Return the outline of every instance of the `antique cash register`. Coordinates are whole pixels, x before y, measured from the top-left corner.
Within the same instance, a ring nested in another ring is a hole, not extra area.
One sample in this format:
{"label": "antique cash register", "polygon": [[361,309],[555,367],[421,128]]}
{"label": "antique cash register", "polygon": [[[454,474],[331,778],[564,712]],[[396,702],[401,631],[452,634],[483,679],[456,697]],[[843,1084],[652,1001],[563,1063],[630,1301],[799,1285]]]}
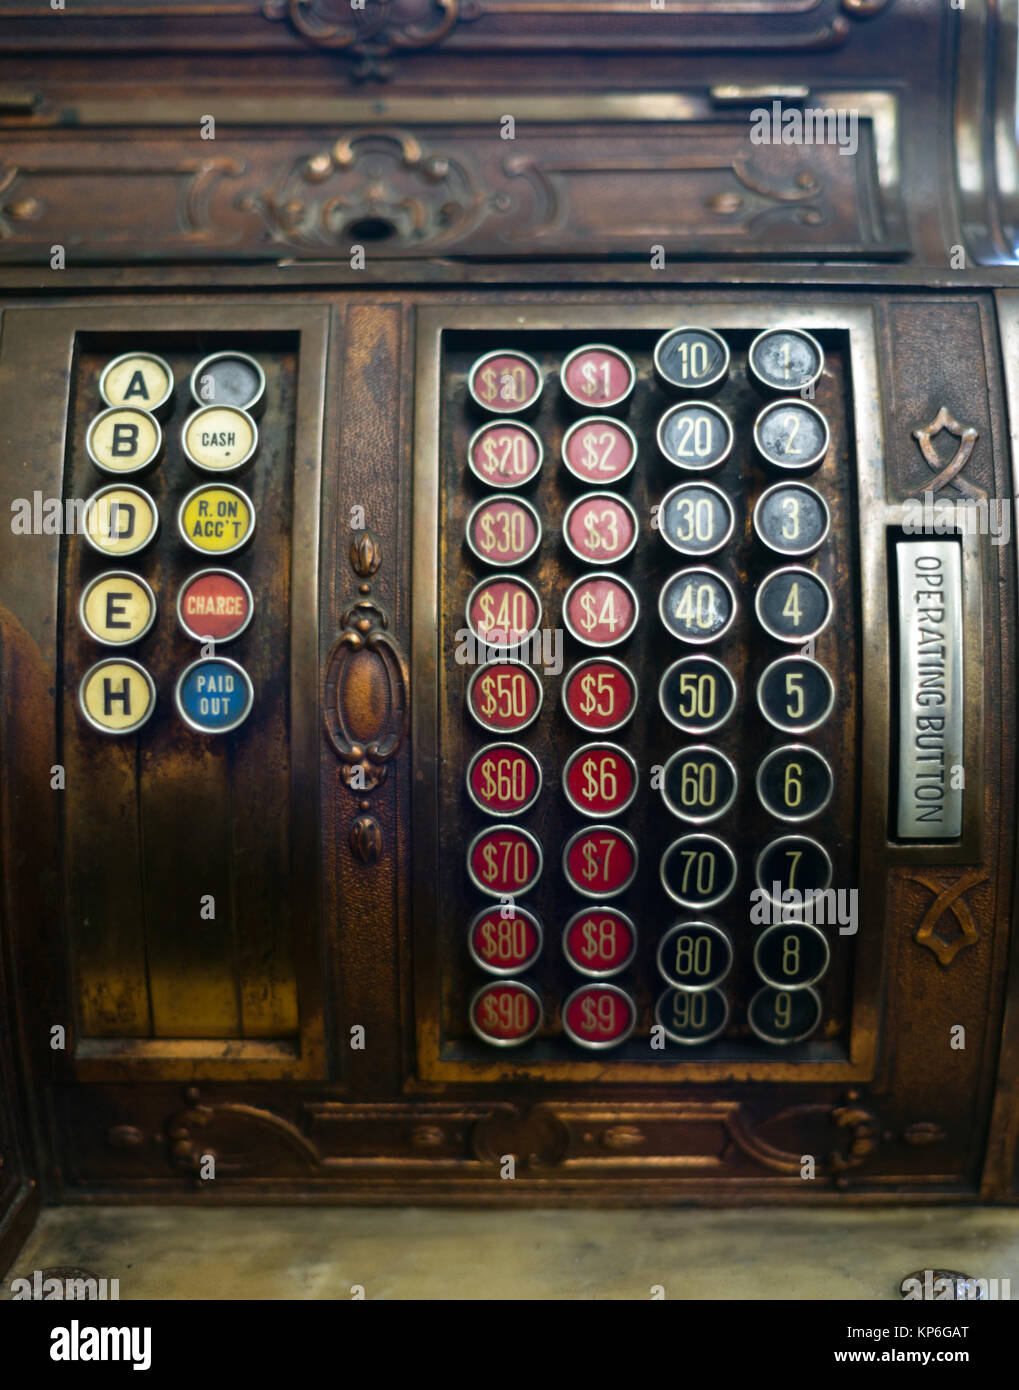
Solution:
{"label": "antique cash register", "polygon": [[3,905],[0,968],[0,1233],[10,1259],[43,1203],[325,1201],[366,1203],[1007,1202],[1019,1198],[1019,962],[1015,934],[1019,154],[1015,145],[1017,4],[920,0],[577,0],[217,0],[18,3],[0,12],[0,593]]}

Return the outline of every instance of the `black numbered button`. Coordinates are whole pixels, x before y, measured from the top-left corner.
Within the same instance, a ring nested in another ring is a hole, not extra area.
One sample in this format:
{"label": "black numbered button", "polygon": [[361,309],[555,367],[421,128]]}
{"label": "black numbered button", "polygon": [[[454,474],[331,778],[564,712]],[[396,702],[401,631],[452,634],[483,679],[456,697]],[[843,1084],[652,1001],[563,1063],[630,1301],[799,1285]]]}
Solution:
{"label": "black numbered button", "polygon": [[770,664],[762,674],[757,687],[758,705],[765,719],[776,728],[786,733],[804,733],[819,727],[828,717],[833,707],[835,694],[832,678],[822,665],[813,659],[800,656],[782,657]]}
{"label": "black numbered button", "polygon": [[807,484],[796,482],[783,482],[770,487],[760,497],[753,511],[753,526],[758,538],[771,550],[784,556],[804,556],[816,550],[828,536],[832,521],[827,504],[818,492]]}
{"label": "black numbered button", "polygon": [[832,600],[826,582],[810,571],[798,566],[790,566],[770,573],[758,588],[755,600],[755,610],[762,627],[772,636],[781,641],[802,644],[815,637],[828,625],[832,612]]}
{"label": "black numbered button", "polygon": [[788,821],[803,821],[816,815],[829,803],[833,790],[833,775],[830,765],[820,753],[806,745],[788,745],[774,750],[766,756],[759,766],[756,779],[757,792],[762,805],[772,815]]}
{"label": "black numbered button", "polygon": [[659,614],[664,625],[673,636],[688,643],[705,644],[719,639],[733,623],[736,613],[736,597],[731,585],[721,574],[711,568],[693,568],[677,572],[666,581],[659,598]]}
{"label": "black numbered button", "polygon": [[732,714],[737,700],[737,687],[732,675],[721,663],[708,656],[696,655],[682,658],[670,665],[664,673],[659,686],[659,704],[666,718],[680,730],[693,734],[706,734],[722,726]]}
{"label": "black numbered button", "polygon": [[827,452],[830,440],[830,431],[826,420],[817,408],[805,402],[782,400],[765,407],[757,417],[754,427],[754,442],[765,463],[782,471],[803,472],[813,469],[821,463]]}
{"label": "black numbered button", "polygon": [[667,388],[685,391],[701,391],[721,384],[728,374],[730,359],[729,349],[724,340],[713,330],[694,326],[681,326],[666,333],[659,339],[654,351],[654,365],[657,376]]}
{"label": "black numbered button", "polygon": [[717,406],[704,402],[689,402],[674,406],[663,415],[657,429],[658,446],[664,457],[675,466],[688,471],[704,471],[719,467],[729,455],[734,441],[733,428],[728,418]]}
{"label": "black numbered button", "polygon": [[684,1045],[698,1045],[708,1042],[724,1031],[729,1018],[729,1006],[725,995],[717,988],[699,991],[669,988],[659,997],[655,1009],[655,1020],[671,1041]]}
{"label": "black numbered button", "polygon": [[736,770],[731,761],[717,749],[699,745],[678,750],[670,756],[665,765],[661,790],[664,802],[673,815],[696,824],[703,824],[717,819],[729,809],[735,799],[738,780]]}
{"label": "black numbered button", "polygon": [[748,1022],[753,1032],[766,1043],[777,1045],[786,1045],[802,1041],[814,1032],[821,1020],[822,1008],[820,998],[813,989],[785,990],[768,985],[757,992],[751,1000],[748,1009]]}
{"label": "black numbered button", "polygon": [[751,375],[759,384],[769,390],[792,393],[812,386],[820,377],[824,363],[824,354],[820,345],[807,331],[791,329],[776,329],[762,332],[752,341],[748,355],[748,364]]}
{"label": "black numbered button", "polygon": [[720,984],[728,974],[733,962],[734,952],[731,940],[727,933],[713,923],[701,921],[680,922],[667,931],[660,941],[657,953],[657,969],[668,984],[686,990],[702,991]]}
{"label": "black numbered button", "polygon": [[823,977],[830,963],[830,951],[826,937],[819,927],[806,922],[790,921],[768,927],[759,937],[754,948],[754,966],[763,981],[781,990],[796,990],[810,986]]}
{"label": "black numbered button", "polygon": [[663,538],[674,549],[684,555],[702,557],[721,549],[731,538],[735,524],[734,510],[728,497],[714,484],[707,482],[687,482],[674,487],[663,499],[658,512],[658,527]]}
{"label": "black numbered button", "polygon": [[755,871],[756,883],[761,890],[776,903],[794,901],[797,896],[804,900],[827,889],[832,879],[832,861],[826,850],[816,841],[806,836],[795,835],[775,839],[758,855]]}
{"label": "black numbered button", "polygon": [[671,898],[682,906],[694,909],[705,909],[717,905],[731,893],[737,879],[737,862],[731,848],[720,839],[707,833],[696,833],[681,837],[670,845],[663,854],[660,866],[660,875],[663,886]]}

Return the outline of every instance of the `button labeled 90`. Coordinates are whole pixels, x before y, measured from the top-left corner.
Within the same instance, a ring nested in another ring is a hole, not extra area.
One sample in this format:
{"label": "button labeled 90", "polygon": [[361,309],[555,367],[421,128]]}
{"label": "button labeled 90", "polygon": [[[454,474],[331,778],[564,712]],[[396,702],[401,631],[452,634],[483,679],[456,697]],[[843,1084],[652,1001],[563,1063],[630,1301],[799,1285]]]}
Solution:
{"label": "button labeled 90", "polygon": [[659,615],[666,629],[674,636],[687,643],[704,644],[717,640],[729,629],[736,617],[736,597],[731,585],[720,573],[707,567],[682,570],[671,576],[662,588],[659,599]]}
{"label": "button labeled 90", "polygon": [[466,775],[467,792],[471,799],[480,809],[493,816],[506,817],[522,813],[532,806],[540,794],[542,782],[541,768],[534,755],[527,749],[519,745],[507,743],[494,743],[481,749],[471,758]]}
{"label": "button labeled 90", "polygon": [[589,1050],[600,1050],[621,1044],[631,1035],[636,1023],[636,1006],[628,994],[614,984],[584,984],[568,997],[562,1006],[562,1022],[564,1031],[571,1041]]}
{"label": "button labeled 90", "polygon": [[719,988],[696,991],[669,988],[659,997],[655,1009],[655,1021],[662,1026],[669,1040],[684,1045],[698,1045],[710,1041],[724,1031],[729,1017],[729,1006],[727,998]]}
{"label": "button labeled 90", "polygon": [[710,657],[698,655],[681,658],[668,667],[662,676],[659,688],[659,704],[666,718],[680,730],[694,734],[705,734],[720,728],[732,714],[737,700],[737,687],[732,675],[721,663]]}
{"label": "button labeled 90", "polygon": [[537,513],[529,503],[518,497],[497,495],[482,500],[471,512],[466,523],[466,541],[471,552],[484,563],[501,567],[520,565],[533,556],[541,543],[542,529]]}
{"label": "button labeled 90", "polygon": [[728,418],[717,406],[704,402],[689,402],[674,406],[662,416],[657,429],[658,446],[663,456],[675,466],[688,471],[705,471],[721,466],[731,451],[734,439],[732,426]]}
{"label": "button labeled 90", "polygon": [[829,446],[830,434],[827,422],[819,410],[808,403],[796,401],[777,401],[762,410],[755,421],[753,433],[756,447],[763,460],[773,467],[784,471],[805,472],[817,466],[823,461]]}
{"label": "button labeled 90", "polygon": [[703,991],[720,984],[730,972],[734,956],[732,941],[726,932],[713,923],[701,921],[679,922],[667,931],[660,941],[656,959],[659,972],[668,984],[684,990]]}
{"label": "button labeled 90", "polygon": [[680,484],[665,495],[657,514],[658,528],[664,540],[679,553],[696,557],[708,555],[722,548],[732,536],[735,524],[735,514],[729,498],[711,482],[689,482]]}
{"label": "button labeled 90", "polygon": [[479,1038],[492,1045],[502,1047],[519,1046],[530,1040],[538,1031],[542,1023],[543,1011],[539,997],[531,987],[517,980],[490,982],[480,988],[471,999],[468,1012],[470,1025]]}
{"label": "button labeled 90", "polygon": [[563,538],[568,548],[578,559],[593,565],[613,564],[627,556],[636,545],[638,532],[637,518],[631,506],[624,499],[613,493],[590,493],[577,499],[568,509],[563,520]]}
{"label": "button labeled 90", "polygon": [[507,908],[494,905],[480,911],[471,921],[468,931],[468,949],[474,962],[490,974],[504,976],[518,973],[528,968],[536,960],[542,949],[543,935],[541,924],[535,914],[518,906]]}
{"label": "button labeled 90", "polygon": [[767,633],[781,641],[803,643],[815,637],[827,626],[832,614],[832,599],[825,581],[807,569],[797,566],[790,566],[771,572],[759,586],[755,598],[755,610],[759,621]]}
{"label": "button labeled 90", "polygon": [[576,912],[565,925],[562,940],[564,955],[571,966],[582,974],[593,977],[607,977],[618,973],[630,964],[636,952],[637,938],[635,926],[629,917],[617,909],[605,906],[592,906]]}
{"label": "button labeled 90", "polygon": [[563,771],[563,790],[571,806],[583,815],[596,819],[619,814],[629,806],[636,795],[638,784],[637,765],[629,752],[614,744],[590,743],[578,749],[568,758]]}

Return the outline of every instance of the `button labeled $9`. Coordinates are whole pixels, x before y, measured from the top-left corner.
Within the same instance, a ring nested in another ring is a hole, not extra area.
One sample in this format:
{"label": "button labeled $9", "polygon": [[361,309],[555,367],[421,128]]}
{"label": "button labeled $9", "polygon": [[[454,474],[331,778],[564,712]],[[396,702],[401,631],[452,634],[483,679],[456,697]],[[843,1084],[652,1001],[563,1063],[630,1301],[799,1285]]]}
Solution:
{"label": "button labeled $9", "polygon": [[108,571],[93,579],[82,594],[79,606],[79,617],[84,629],[93,639],[106,645],[127,645],[141,639],[151,628],[156,618],[156,601],[152,589],[140,576],[121,571]]}
{"label": "button labeled $9", "polygon": [[249,675],[238,663],[223,657],[202,658],[187,667],[178,679],[175,694],[175,701],[179,715],[189,727],[201,733],[225,733],[237,728],[247,717],[253,705],[254,691]]}
{"label": "button labeled $9", "polygon": [[156,701],[155,685],[149,673],[137,663],[123,658],[110,658],[96,664],[85,673],[79,687],[79,707],[86,721],[99,732],[114,735],[126,735],[139,729],[151,717]]}

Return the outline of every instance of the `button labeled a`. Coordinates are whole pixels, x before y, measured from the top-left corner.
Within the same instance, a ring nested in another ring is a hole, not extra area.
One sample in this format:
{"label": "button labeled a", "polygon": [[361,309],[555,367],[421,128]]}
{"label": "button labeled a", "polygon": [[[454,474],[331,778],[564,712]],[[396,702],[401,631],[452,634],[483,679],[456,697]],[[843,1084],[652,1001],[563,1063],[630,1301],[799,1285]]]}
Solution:
{"label": "button labeled a", "polygon": [[133,406],[155,414],[163,410],[171,400],[174,384],[172,372],[165,360],[153,353],[131,352],[117,357],[107,364],[100,378],[99,391],[108,407]]}
{"label": "button labeled a", "polygon": [[136,731],[149,719],[155,706],[156,692],[154,683],[148,672],[135,662],[121,658],[112,658],[97,663],[85,673],[79,687],[79,707],[86,721],[100,733],[122,735]]}
{"label": "button labeled a", "polygon": [[156,618],[156,604],[153,592],[149,585],[137,575],[120,571],[109,571],[96,577],[87,587],[82,595],[79,607],[80,620],[86,632],[95,640],[107,645],[128,645],[141,639],[151,628]]}

